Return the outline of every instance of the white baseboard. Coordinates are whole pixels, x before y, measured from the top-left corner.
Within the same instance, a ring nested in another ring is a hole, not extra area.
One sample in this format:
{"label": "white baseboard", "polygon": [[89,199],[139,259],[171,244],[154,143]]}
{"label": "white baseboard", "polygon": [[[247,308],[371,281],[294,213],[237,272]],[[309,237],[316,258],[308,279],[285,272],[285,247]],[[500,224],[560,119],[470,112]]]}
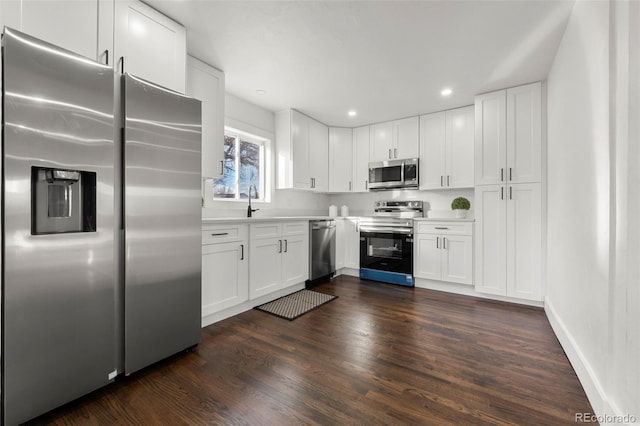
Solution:
{"label": "white baseboard", "polygon": [[288,287],[267,295],[262,296],[256,299],[246,301],[240,304],[203,317],[201,321],[201,325],[203,328],[207,326],[252,309],[256,306],[258,306],[294,292],[305,288],[305,283],[304,282]]}
{"label": "white baseboard", "polygon": [[487,299],[538,307],[543,307],[543,302],[526,300],[476,292],[473,285],[454,283],[418,278],[414,278],[414,283],[416,288],[422,288],[470,296]]}
{"label": "white baseboard", "polygon": [[609,405],[606,393],[589,362],[574,339],[555,309],[552,302],[547,298],[544,305],[545,312],[554,332],[576,373],[583,387],[596,416],[602,418],[608,416],[617,415],[613,409]]}

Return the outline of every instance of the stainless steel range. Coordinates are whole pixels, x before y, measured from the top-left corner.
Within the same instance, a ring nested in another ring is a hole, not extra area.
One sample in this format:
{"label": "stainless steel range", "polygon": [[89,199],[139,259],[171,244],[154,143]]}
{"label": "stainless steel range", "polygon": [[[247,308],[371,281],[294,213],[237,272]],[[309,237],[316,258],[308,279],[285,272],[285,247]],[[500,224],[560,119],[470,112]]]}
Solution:
{"label": "stainless steel range", "polygon": [[413,286],[413,217],[423,217],[423,201],[379,201],[375,203],[374,216],[361,218],[360,223],[360,278],[408,286]]}

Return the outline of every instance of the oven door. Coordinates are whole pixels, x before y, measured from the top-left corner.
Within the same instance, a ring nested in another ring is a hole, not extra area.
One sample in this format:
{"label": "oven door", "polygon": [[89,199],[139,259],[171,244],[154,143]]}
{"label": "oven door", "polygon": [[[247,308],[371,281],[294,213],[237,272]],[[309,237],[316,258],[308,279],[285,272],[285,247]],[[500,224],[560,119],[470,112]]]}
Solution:
{"label": "oven door", "polygon": [[413,287],[413,235],[404,233],[380,231],[360,231],[360,278],[399,284]]}

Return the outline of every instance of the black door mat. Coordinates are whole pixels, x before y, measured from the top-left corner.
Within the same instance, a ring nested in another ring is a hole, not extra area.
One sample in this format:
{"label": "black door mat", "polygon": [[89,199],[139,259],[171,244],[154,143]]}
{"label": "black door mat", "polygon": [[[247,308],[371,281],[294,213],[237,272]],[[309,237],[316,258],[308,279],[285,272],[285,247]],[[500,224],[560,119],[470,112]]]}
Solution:
{"label": "black door mat", "polygon": [[288,320],[292,320],[316,308],[337,298],[338,296],[322,293],[305,289],[303,289],[289,295],[279,298],[275,300],[256,307],[254,308]]}

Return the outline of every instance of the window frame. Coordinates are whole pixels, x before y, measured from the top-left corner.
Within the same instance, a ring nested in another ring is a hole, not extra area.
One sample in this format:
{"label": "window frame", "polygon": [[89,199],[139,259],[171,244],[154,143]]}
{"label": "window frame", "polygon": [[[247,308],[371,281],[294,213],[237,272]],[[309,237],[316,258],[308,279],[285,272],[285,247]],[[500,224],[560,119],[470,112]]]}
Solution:
{"label": "window frame", "polygon": [[260,198],[251,198],[252,202],[270,202],[269,193],[270,189],[267,181],[269,165],[268,159],[271,140],[256,135],[227,126],[224,126],[224,137],[234,137],[236,146],[235,149],[235,171],[236,175],[235,182],[235,193],[234,198],[215,197],[215,178],[212,184],[212,200],[216,202],[224,201],[225,202],[237,202],[246,203],[249,199],[240,198],[240,143],[245,142],[260,145],[259,187],[257,189]]}

